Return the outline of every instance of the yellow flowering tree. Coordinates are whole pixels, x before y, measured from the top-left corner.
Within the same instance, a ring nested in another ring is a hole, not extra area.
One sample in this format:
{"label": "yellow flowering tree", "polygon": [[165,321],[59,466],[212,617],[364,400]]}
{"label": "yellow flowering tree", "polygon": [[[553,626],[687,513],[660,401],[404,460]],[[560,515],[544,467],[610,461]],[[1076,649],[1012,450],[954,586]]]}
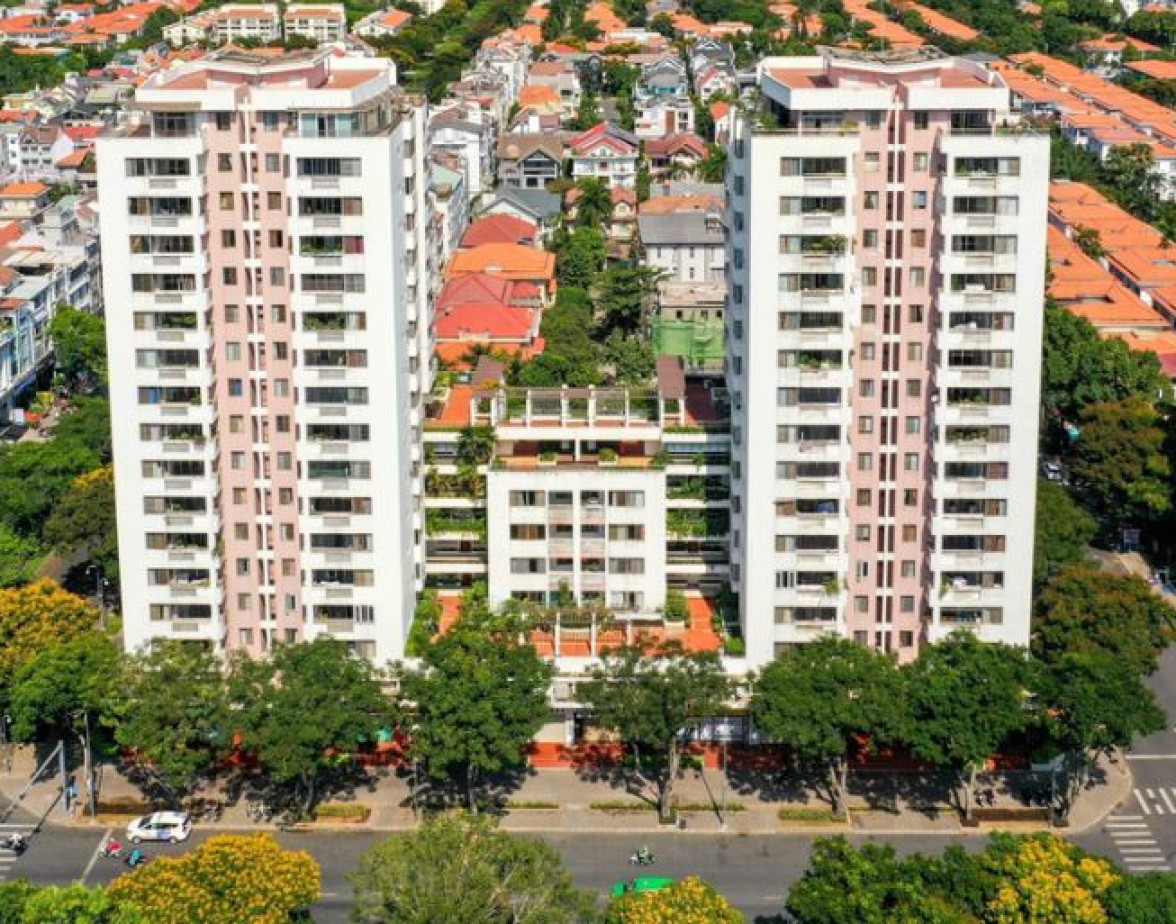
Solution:
{"label": "yellow flowering tree", "polygon": [[1057,836],[1042,833],[1023,837],[995,834],[990,845],[981,856],[981,865],[998,878],[1000,883],[984,914],[986,924],[1107,924],[1109,918],[1100,899],[1119,878],[1110,862],[1087,855]]}
{"label": "yellow flowering tree", "polygon": [[54,581],[44,579],[22,587],[0,590],[0,700],[4,699],[8,684],[16,675],[19,669],[34,659],[38,653],[55,643],[68,640],[96,627],[100,615],[98,610],[82,598],[65,590]]}
{"label": "yellow flowering tree", "polygon": [[155,924],[288,924],[293,914],[318,900],[321,884],[320,869],[308,852],[284,850],[270,835],[222,835],[213,837],[197,849],[180,857],[163,857],[138,870],[121,876],[109,886],[109,895],[121,905],[134,910]]}
{"label": "yellow flowering tree", "polygon": [[695,877],[688,877],[656,892],[632,893],[614,901],[609,907],[606,920],[607,924],[743,924],[744,916],[730,905],[712,886]]}

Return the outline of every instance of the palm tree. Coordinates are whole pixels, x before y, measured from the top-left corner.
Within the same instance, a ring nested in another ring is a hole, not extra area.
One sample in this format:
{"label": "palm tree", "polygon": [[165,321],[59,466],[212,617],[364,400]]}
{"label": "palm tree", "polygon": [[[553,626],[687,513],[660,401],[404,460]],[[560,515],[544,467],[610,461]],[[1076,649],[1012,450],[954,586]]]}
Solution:
{"label": "palm tree", "polygon": [[612,205],[611,192],[602,179],[590,176],[579,181],[578,186],[580,194],[575,203],[578,222],[582,225],[598,227],[608,222],[612,213]]}

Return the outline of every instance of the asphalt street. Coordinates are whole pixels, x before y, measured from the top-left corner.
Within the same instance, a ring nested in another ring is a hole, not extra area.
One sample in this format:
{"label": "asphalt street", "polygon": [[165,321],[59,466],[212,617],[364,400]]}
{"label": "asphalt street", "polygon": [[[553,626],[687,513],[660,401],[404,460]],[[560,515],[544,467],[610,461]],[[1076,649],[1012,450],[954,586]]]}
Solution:
{"label": "asphalt street", "polygon": [[[715,884],[751,921],[772,922],[781,911],[789,885],[804,872],[813,838],[807,835],[743,836],[687,834],[665,834],[640,839],[652,847],[657,858],[655,866],[641,871],[676,877],[696,874]],[[41,884],[66,884],[80,880],[90,885],[105,884],[126,870],[120,861],[96,856],[104,835],[101,830],[47,827],[37,834],[29,851],[6,870],[5,878],[26,877]],[[313,911],[317,924],[346,924],[352,895],[347,876],[356,866],[361,853],[386,835],[371,833],[281,833],[277,837],[285,846],[311,851],[323,869],[323,898]],[[545,838],[561,852],[578,885],[604,896],[614,882],[637,874],[626,860],[638,845],[633,835],[566,835]],[[902,838],[896,845],[903,852],[937,852],[955,839],[979,846],[983,838],[928,835]],[[144,845],[142,849],[152,856],[175,855],[202,843],[213,832],[197,831],[185,845]]]}
{"label": "asphalt street", "polygon": [[1159,670],[1148,682],[1168,716],[1168,727],[1163,731],[1136,741],[1128,757],[1134,777],[1134,791],[1132,797],[1123,803],[1097,829],[1074,839],[1085,849],[1108,856],[1132,872],[1165,871],[1176,870],[1176,649],[1169,648],[1162,657]]}

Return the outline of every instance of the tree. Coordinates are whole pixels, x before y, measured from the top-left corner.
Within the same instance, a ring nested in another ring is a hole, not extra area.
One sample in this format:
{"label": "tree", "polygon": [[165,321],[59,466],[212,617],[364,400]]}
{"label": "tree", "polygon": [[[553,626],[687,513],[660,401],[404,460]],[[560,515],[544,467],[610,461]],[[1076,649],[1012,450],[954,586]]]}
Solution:
{"label": "tree", "polygon": [[0,523],[0,588],[12,588],[28,583],[35,577],[42,563],[43,551],[37,540],[16,534],[7,524]]}
{"label": "tree", "polygon": [[743,924],[745,916],[729,904],[725,898],[710,885],[695,877],[688,877],[654,892],[628,894],[610,903],[605,924]]}
{"label": "tree", "polygon": [[1074,500],[1063,486],[1047,480],[1039,480],[1036,511],[1034,554],[1034,582],[1038,587],[1064,567],[1085,560],[1089,545],[1097,531],[1097,523]]}
{"label": "tree", "polygon": [[605,343],[604,362],[612,366],[617,380],[625,384],[639,384],[648,382],[654,373],[655,361],[650,340],[634,336],[626,336],[615,330]]}
{"label": "tree", "polygon": [[[14,739],[25,741],[53,740],[75,736],[84,749],[89,745],[90,731],[99,727],[99,717],[109,720],[121,673],[121,652],[111,637],[103,633],[91,631],[44,648],[18,670],[13,680],[9,708]],[[90,751],[83,750],[88,777]]]}
{"label": "tree", "polygon": [[1121,401],[1136,396],[1151,402],[1161,401],[1171,394],[1171,387],[1154,353],[1133,350],[1119,338],[1102,338],[1090,322],[1058,306],[1047,303],[1044,326],[1042,402],[1048,424],[1057,432],[1063,421],[1076,422],[1083,408],[1090,404]]}
{"label": "tree", "polygon": [[100,316],[76,309],[68,305],[60,305],[49,324],[49,335],[53,343],[55,368],[71,391],[84,393],[94,391],[102,387],[107,381],[107,369],[105,323]]}
{"label": "tree", "polygon": [[612,214],[612,201],[611,192],[604,180],[598,177],[586,177],[577,182],[579,194],[574,203],[577,223],[584,226],[599,228],[608,224]]}
{"label": "tree", "polygon": [[8,703],[13,679],[21,668],[36,658],[39,652],[52,645],[75,637],[97,626],[99,612],[84,599],[66,591],[53,581],[43,579],[23,587],[0,590],[0,704]]}
{"label": "tree", "polygon": [[1119,576],[1101,570],[1094,565],[1082,563],[1066,567],[1051,579],[1038,597],[1034,614],[1032,646],[1034,653],[1047,664],[1058,661],[1065,652],[1104,650],[1139,675],[1149,674],[1156,669],[1158,655],[1173,638],[1174,614],[1170,605],[1137,576]]}
{"label": "tree", "polygon": [[466,426],[459,435],[455,461],[458,466],[475,466],[485,464],[489,462],[493,454],[495,443],[495,432],[492,426]]}
{"label": "tree", "polygon": [[634,771],[641,784],[652,787],[660,816],[668,817],[672,790],[690,734],[702,720],[722,712],[733,689],[716,652],[687,652],[674,641],[657,648],[629,646],[608,653],[591,673],[591,680],[578,688],[581,699],[593,711],[596,724],[617,734],[634,758]]}
{"label": "tree", "polygon": [[582,226],[576,228],[572,233],[556,245],[556,275],[559,286],[586,290],[593,286],[607,256],[607,248],[603,233],[597,228]]}
{"label": "tree", "polygon": [[1109,861],[1086,855],[1075,846],[1051,834],[1043,833],[1017,837],[1006,833],[995,833],[980,859],[980,865],[999,878],[1000,886],[990,900],[984,920],[993,924],[1104,924],[1108,918],[1099,899],[1119,879]]}
{"label": "tree", "polygon": [[422,761],[426,773],[434,780],[462,781],[471,811],[478,811],[478,789],[483,776],[524,765],[526,747],[550,713],[546,696],[553,669],[531,646],[517,643],[518,632],[491,630],[485,617],[463,616],[451,630],[432,642],[425,650],[420,671],[404,677],[405,697],[415,705],[415,726],[410,744],[412,756]]}
{"label": "tree", "polygon": [[109,400],[101,397],[84,397],[74,401],[71,406],[59,419],[52,432],[54,445],[63,446],[73,446],[85,449],[97,456],[100,464],[111,460],[111,429]]}
{"label": "tree", "polygon": [[546,311],[541,322],[540,331],[545,340],[544,352],[525,364],[517,360],[507,376],[511,384],[526,387],[557,387],[564,384],[574,387],[585,387],[599,383],[600,348],[592,336],[592,322],[591,303],[585,290],[568,287],[560,287],[554,306]]}
{"label": "tree", "polygon": [[1115,199],[1126,209],[1146,221],[1155,219],[1157,205],[1162,197],[1162,181],[1156,170],[1154,153],[1148,145],[1140,143],[1125,145],[1115,145],[1102,162],[1102,173],[1106,186],[1115,192]]}
{"label": "tree", "polygon": [[699,177],[702,182],[713,183],[724,183],[727,160],[727,154],[725,149],[715,144],[709,144],[707,155],[700,165],[699,172]]}
{"label": "tree", "polygon": [[275,785],[290,789],[299,816],[306,816],[314,806],[327,772],[338,763],[338,755],[351,755],[362,743],[374,741],[380,728],[390,724],[393,711],[391,702],[383,695],[378,677],[368,660],[351,657],[345,643],[325,636],[310,642],[280,646],[264,661],[240,657],[233,663],[229,682],[230,698],[243,749],[255,754],[266,776]]}
{"label": "tree", "polygon": [[357,896],[352,918],[358,924],[553,924],[586,924],[593,919],[593,896],[576,890],[555,849],[542,841],[514,836],[498,830],[488,817],[456,813],[428,817],[419,829],[390,837],[364,853],[351,879]]}
{"label": "tree", "polygon": [[1037,705],[1051,739],[1065,754],[1066,782],[1061,807],[1066,815],[1086,785],[1096,758],[1127,747],[1136,734],[1148,734],[1166,728],[1165,715],[1133,666],[1102,650],[1065,652],[1040,673]]}
{"label": "tree", "polygon": [[147,924],[147,919],[132,908],[126,908],[104,890],[87,888],[82,885],[77,884],[68,886],[49,886],[31,891],[23,900],[22,916],[16,920],[23,924]]}
{"label": "tree", "polygon": [[152,924],[237,924],[246,920],[253,924],[289,924],[295,913],[304,911],[319,898],[321,883],[320,869],[309,853],[284,849],[268,834],[248,835],[216,835],[185,855],[157,858],[147,866],[117,878],[108,889],[111,899],[135,911]]}
{"label": "tree", "polygon": [[52,439],[44,442],[23,442],[0,448],[0,521],[22,536],[38,536],[53,507],[80,475],[93,470],[102,464],[101,456],[71,440]]}
{"label": "tree", "polygon": [[114,581],[118,574],[118,558],[113,466],[108,464],[78,477],[59,499],[44,525],[44,540],[60,553],[70,558],[94,561],[105,575]]}
{"label": "tree", "polygon": [[789,891],[786,908],[795,924],[889,924],[900,921],[904,924],[966,924],[975,920],[930,893],[919,877],[910,874],[907,865],[898,860],[892,846],[866,843],[857,849],[841,836],[834,838],[819,838],[814,843],[809,867],[799,881]]}
{"label": "tree", "polygon": [[647,311],[663,271],[643,266],[619,266],[607,268],[602,274],[598,282],[597,306],[600,316],[600,333],[607,337],[616,331],[628,335],[639,335],[643,333]]}
{"label": "tree", "polygon": [[982,642],[965,629],[925,648],[918,659],[903,667],[908,724],[905,736],[915,756],[939,768],[953,771],[960,781],[959,806],[970,821],[976,773],[1007,737],[1025,726],[1025,697],[1030,685],[1029,666],[1025,651],[1007,645]]}
{"label": "tree", "polygon": [[1074,241],[1085,254],[1095,260],[1100,260],[1107,255],[1107,250],[1103,243],[1098,229],[1086,226],[1078,226],[1077,232],[1074,237]]}
{"label": "tree", "polygon": [[1109,920],[1115,924],[1151,924],[1162,921],[1176,921],[1176,875],[1169,873],[1145,873],[1121,877],[1102,894],[1103,904],[1109,916]]}
{"label": "tree", "polygon": [[114,732],[117,743],[135,753],[139,767],[175,806],[206,770],[230,751],[231,726],[224,678],[217,657],[201,646],[175,641],[157,642],[148,652],[132,657],[125,670],[115,708],[118,717]]}
{"label": "tree", "polygon": [[800,764],[821,768],[828,776],[828,792],[834,811],[839,814],[845,811],[851,739],[864,738],[874,745],[896,739],[901,727],[901,703],[900,676],[893,660],[887,655],[846,639],[829,635],[805,645],[789,648],[775,661],[768,665],[754,681],[751,714],[762,735],[786,746]]}
{"label": "tree", "polygon": [[1136,397],[1117,402],[1090,405],[1082,411],[1080,435],[1074,448],[1071,471],[1085,499],[1096,514],[1106,523],[1143,523],[1171,508],[1170,466],[1165,451],[1165,436],[1159,412],[1142,398]]}

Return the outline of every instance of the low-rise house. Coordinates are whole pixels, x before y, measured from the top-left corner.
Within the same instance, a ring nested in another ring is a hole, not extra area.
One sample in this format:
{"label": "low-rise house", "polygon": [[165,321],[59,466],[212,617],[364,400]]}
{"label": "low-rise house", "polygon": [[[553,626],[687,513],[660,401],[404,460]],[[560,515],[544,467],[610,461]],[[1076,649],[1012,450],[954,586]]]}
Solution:
{"label": "low-rise house", "polygon": [[556,95],[561,104],[565,114],[570,115],[576,111],[581,99],[581,84],[576,67],[570,61],[558,60],[556,61],[540,61],[532,64],[528,73],[527,86],[550,88]]}
{"label": "low-rise house", "polygon": [[678,133],[661,138],[646,140],[644,150],[653,178],[681,178],[694,175],[708,154],[707,144],[694,133]]}
{"label": "low-rise house", "polygon": [[533,246],[509,243],[491,243],[456,251],[446,271],[447,278],[452,280],[473,274],[483,274],[521,283],[530,283],[535,286],[540,305],[549,304],[554,295],[555,285],[554,273],[555,255],[547,251]]}
{"label": "low-rise house", "polygon": [[684,207],[681,211],[660,210],[653,212],[643,209],[638,218],[639,234],[647,265],[665,271],[669,278],[684,282],[720,282],[724,280],[726,260],[725,250],[726,228],[725,219],[721,210],[712,206],[706,208]]}
{"label": "low-rise house", "polygon": [[355,34],[368,38],[386,38],[396,35],[412,21],[412,15],[406,11],[394,8],[389,8],[374,12],[365,17],[357,23],[353,30]]}
{"label": "low-rise house", "polygon": [[637,137],[611,123],[603,122],[572,138],[569,143],[573,180],[591,177],[602,179],[607,185],[628,188],[635,188],[639,153]]}
{"label": "low-rise house", "polygon": [[634,89],[636,98],[659,97],[688,97],[690,89],[686,65],[681,58],[671,55],[666,55],[654,63],[642,67],[640,75]]}
{"label": "low-rise house", "polygon": [[496,351],[531,355],[539,349],[539,327],[542,315],[538,288],[532,282],[522,282],[484,273],[473,273],[448,280],[440,292],[436,301],[434,333],[437,353],[440,358],[455,365],[466,365],[466,357],[474,346],[484,346]]}
{"label": "low-rise house", "polygon": [[694,73],[694,93],[705,101],[715,95],[720,93],[735,97],[738,91],[738,84],[736,74],[733,68],[720,64],[709,64]]}
{"label": "low-rise house", "polygon": [[545,236],[557,224],[562,213],[560,196],[543,189],[521,188],[502,186],[486,197],[481,214],[505,214],[514,216],[538,225]]}
{"label": "low-rise house", "polygon": [[343,4],[303,4],[286,5],[282,20],[285,37],[298,36],[323,44],[341,41],[347,33],[347,20]]}
{"label": "low-rise house", "polygon": [[74,143],[58,125],[50,124],[37,124],[25,126],[18,139],[18,173],[24,178],[43,177],[53,179],[56,175],[55,163],[73,151]]}
{"label": "low-rise house", "polygon": [[462,164],[471,201],[475,201],[490,184],[494,175],[496,156],[493,142],[495,127],[488,113],[476,105],[467,102],[449,105],[434,113],[429,124],[430,146],[432,150],[451,152],[459,158]]}
{"label": "low-rise house", "polygon": [[557,136],[548,134],[510,134],[500,137],[498,145],[498,178],[501,186],[525,189],[546,189],[547,184],[561,178],[564,155],[563,145]]}
{"label": "low-rise house", "polygon": [[638,138],[645,139],[660,138],[668,135],[695,131],[695,112],[693,102],[687,97],[650,97],[636,100],[634,105],[635,117],[635,133]]}
{"label": "low-rise house", "polygon": [[470,198],[461,161],[453,153],[436,151],[430,155],[429,164],[434,203],[440,232],[440,265],[444,264],[457,248],[470,222]]}

